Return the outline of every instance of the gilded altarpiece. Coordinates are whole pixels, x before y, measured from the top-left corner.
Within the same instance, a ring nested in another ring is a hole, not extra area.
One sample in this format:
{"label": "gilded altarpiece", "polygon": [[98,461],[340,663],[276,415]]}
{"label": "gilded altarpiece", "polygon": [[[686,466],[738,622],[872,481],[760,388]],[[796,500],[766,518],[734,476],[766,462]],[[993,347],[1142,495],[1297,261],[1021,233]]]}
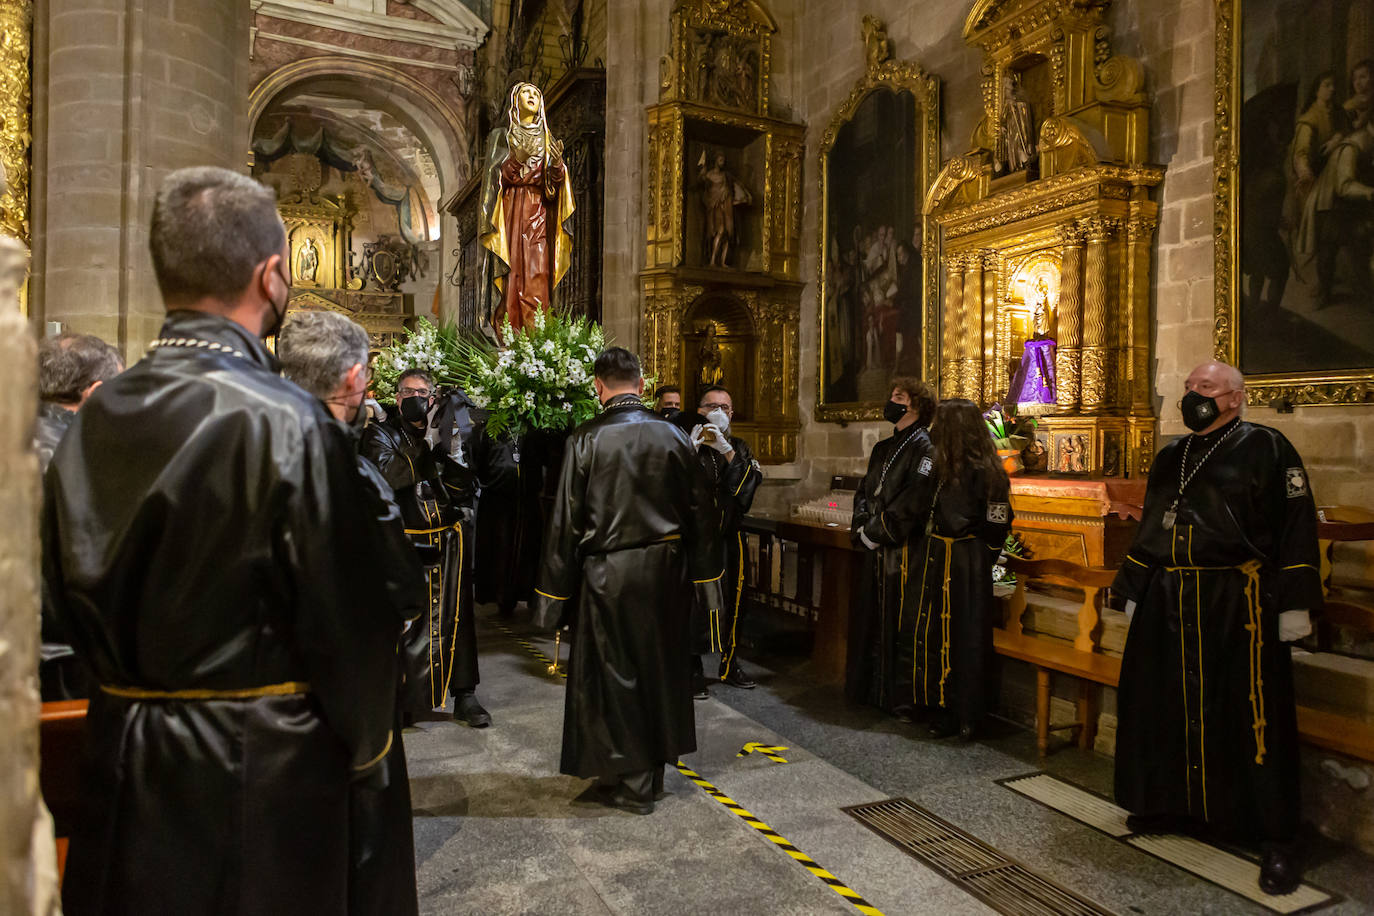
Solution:
{"label": "gilded altarpiece", "polygon": [[1112,53],[1110,31],[1103,21],[1108,2],[1085,4],[1070,0],[978,0],[965,23],[964,40],[983,51],[984,118],[975,133],[973,152],[945,163],[924,207],[941,225],[943,287],[940,386],[942,397],[965,397],[985,405],[1018,400],[1010,385],[1019,360],[1033,358],[1038,343],[1054,344],[1047,371],[1051,392],[1022,410],[1040,416],[1036,435],[1048,452],[1048,471],[1117,478],[1146,475],[1155,450],[1155,419],[1152,400],[1150,298],[1157,207],[1150,193],[1163,179],[1163,168],[1146,163],[1149,109],[1140,63]]}
{"label": "gilded altarpiece", "polygon": [[643,313],[641,350],[646,374],[661,384],[678,384],[690,403],[707,384],[723,384],[731,390],[735,406],[733,429],[748,440],[761,462],[774,463],[794,460],[798,430],[800,266],[804,126],[771,117],[768,97],[774,20],[760,4],[746,0],[685,0],[672,11],[672,48],[660,66],[660,102],[648,109],[646,231],[646,267],[640,275]]}
{"label": "gilded altarpiece", "polygon": [[341,313],[363,326],[374,350],[387,347],[399,336],[411,311],[405,295],[398,292],[364,290],[365,280],[354,267],[355,258],[351,251],[354,207],[346,197],[337,199],[307,192],[294,194],[295,202],[279,202],[278,209],[285,227],[291,253],[292,287],[287,313],[300,310],[323,310]]}

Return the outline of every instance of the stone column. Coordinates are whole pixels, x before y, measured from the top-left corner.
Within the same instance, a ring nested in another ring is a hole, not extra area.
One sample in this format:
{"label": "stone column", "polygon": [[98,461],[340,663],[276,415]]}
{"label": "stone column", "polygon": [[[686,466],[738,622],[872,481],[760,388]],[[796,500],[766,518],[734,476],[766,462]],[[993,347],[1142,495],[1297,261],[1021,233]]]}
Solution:
{"label": "stone column", "polygon": [[[989,250],[984,252],[982,258],[983,273],[982,294],[982,331],[981,354],[982,370],[981,403],[987,406],[997,401],[1003,382],[1003,367],[997,358],[999,263],[997,252]],[[976,394],[972,399],[978,401]]]}
{"label": "stone column", "polygon": [[976,401],[980,398],[982,382],[983,302],[983,251],[974,251],[969,253],[964,265],[963,320],[960,327],[960,345],[959,396]]}
{"label": "stone column", "polygon": [[1077,410],[1080,398],[1083,288],[1083,232],[1075,222],[1069,222],[1056,228],[1063,248],[1056,330],[1056,410],[1060,413],[1071,413]]}
{"label": "stone column", "polygon": [[130,362],[140,357],[162,323],[163,311],[147,249],[149,220],[158,182],[173,169],[207,164],[247,171],[250,4],[207,0],[149,3],[138,0],[50,0],[38,7],[35,32],[34,116],[34,314],[43,320],[61,320],[70,330],[93,333],[116,344]]}
{"label": "stone column", "polygon": [[1108,318],[1109,276],[1108,242],[1117,230],[1117,221],[1109,218],[1096,217],[1084,221],[1086,236],[1081,402],[1084,411],[1097,412],[1109,406],[1111,394],[1109,380],[1111,366]]}
{"label": "stone column", "polygon": [[1151,242],[1158,221],[1152,216],[1135,215],[1126,225],[1129,300],[1127,304],[1129,325],[1126,336],[1122,343],[1121,364],[1123,376],[1122,400],[1133,415],[1150,416],[1152,412],[1149,356],[1151,340],[1151,329],[1149,317]]}
{"label": "stone column", "polygon": [[961,253],[947,255],[944,259],[946,274],[946,292],[942,320],[941,377],[939,397],[944,398],[959,396],[960,347],[961,331],[964,321],[963,295],[964,287],[963,269],[966,256]]}
{"label": "stone column", "polygon": [[0,492],[0,517],[7,521],[0,529],[0,913],[45,915],[56,911],[56,869],[51,822],[38,794],[38,717],[37,665],[39,642],[39,482],[37,458],[33,448],[33,421],[37,408],[35,343],[17,306],[28,253],[18,240],[0,234],[0,384],[7,394],[8,408],[0,413]]}

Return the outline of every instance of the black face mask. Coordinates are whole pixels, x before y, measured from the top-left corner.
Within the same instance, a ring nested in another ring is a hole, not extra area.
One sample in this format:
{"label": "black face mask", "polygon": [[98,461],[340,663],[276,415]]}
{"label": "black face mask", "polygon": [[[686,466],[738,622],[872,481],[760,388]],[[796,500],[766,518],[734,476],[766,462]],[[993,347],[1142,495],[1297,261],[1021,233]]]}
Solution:
{"label": "black face mask", "polygon": [[412,423],[419,423],[425,420],[428,412],[428,398],[416,395],[409,397],[400,400],[398,405],[403,419]]}
{"label": "black face mask", "polygon": [[1194,432],[1198,432],[1210,425],[1221,415],[1221,411],[1214,398],[1205,396],[1195,391],[1189,391],[1183,397],[1180,405],[1183,421],[1188,428]]}
{"label": "black face mask", "polygon": [[681,413],[681,410],[677,408],[665,407],[659,409],[659,414],[665,418],[670,419]]}
{"label": "black face mask", "polygon": [[887,422],[895,425],[905,417],[909,410],[908,406],[890,399],[883,407],[883,417]]}

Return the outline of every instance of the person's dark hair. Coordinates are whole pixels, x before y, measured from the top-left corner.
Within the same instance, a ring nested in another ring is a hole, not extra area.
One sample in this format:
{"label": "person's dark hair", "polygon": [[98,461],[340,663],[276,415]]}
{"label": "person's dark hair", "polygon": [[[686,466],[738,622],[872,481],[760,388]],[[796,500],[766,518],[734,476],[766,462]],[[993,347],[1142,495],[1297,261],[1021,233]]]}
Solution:
{"label": "person's dark hair", "polygon": [[175,170],[163,180],[156,197],[151,218],[150,249],[158,283],[165,304],[171,309],[208,297],[229,301],[246,290],[258,265],[284,248],[285,236],[273,190],[244,175],[218,167],[200,167]]}
{"label": "person's dark hair", "polygon": [[935,409],[930,435],[934,447],[935,467],[945,486],[956,487],[982,469],[991,481],[1006,476],[993,444],[990,432],[979,408],[969,400],[956,398],[941,401]]}
{"label": "person's dark hair", "polygon": [[363,327],[340,313],[302,309],[283,324],[277,346],[277,355],[285,376],[321,400],[331,397],[345,375],[355,364],[367,365],[369,338]]}
{"label": "person's dark hair", "polygon": [[[1334,72],[1329,70],[1318,73],[1311,83],[1304,103],[1298,112],[1299,116],[1304,114],[1316,103],[1321,84],[1329,79],[1334,87],[1338,86]],[[1326,104],[1328,108],[1335,108],[1335,102],[1334,98]]]}
{"label": "person's dark hair", "polygon": [[913,376],[897,376],[892,379],[889,388],[904,391],[911,399],[911,406],[917,416],[917,426],[927,427],[931,424],[936,408],[935,398],[928,385],[923,381]]}
{"label": "person's dark hair", "polygon": [[713,385],[704,389],[700,394],[698,400],[698,407],[704,406],[708,396],[716,392],[721,392],[731,397],[732,402],[733,397],[728,389],[723,386]]}
{"label": "person's dark hair", "polygon": [[96,336],[66,332],[57,336],[43,339],[38,348],[38,378],[40,398],[44,401],[68,405],[79,404],[85,391],[94,383],[108,381],[123,371],[123,363],[116,349]]}
{"label": "person's dark hair", "polygon": [[432,375],[427,370],[417,367],[413,367],[404,371],[397,379],[397,388],[401,388],[408,379],[417,378],[422,379],[429,387],[432,395],[434,393],[435,385]]}
{"label": "person's dark hair", "polygon": [[596,358],[594,365],[594,376],[604,383],[619,384],[632,384],[641,378],[641,366],[639,360],[633,353],[622,347],[609,347]]}
{"label": "person's dark hair", "polygon": [[1374,78],[1374,58],[1364,58],[1353,65],[1350,69],[1350,74],[1353,78],[1354,73],[1364,69],[1372,78]]}
{"label": "person's dark hair", "polygon": [[681,387],[674,385],[664,385],[657,388],[654,395],[656,401],[665,395],[675,393],[681,395]]}

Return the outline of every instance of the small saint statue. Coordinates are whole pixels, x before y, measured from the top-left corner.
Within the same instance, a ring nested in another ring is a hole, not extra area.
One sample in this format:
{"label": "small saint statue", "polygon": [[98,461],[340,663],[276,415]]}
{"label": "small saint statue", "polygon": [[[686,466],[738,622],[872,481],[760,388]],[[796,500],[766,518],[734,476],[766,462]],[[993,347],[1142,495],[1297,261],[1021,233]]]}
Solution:
{"label": "small saint statue", "polygon": [[312,237],[307,236],[304,244],[299,251],[297,264],[296,279],[298,283],[316,284],[319,263],[319,250],[315,245]]}
{"label": "small saint statue", "polygon": [[724,377],[722,356],[719,344],[715,324],[707,324],[705,331],[706,336],[699,353],[701,360],[701,367],[698,380],[703,388],[713,386],[721,385]]}
{"label": "small saint statue", "polygon": [[1048,283],[1043,276],[1036,281],[1036,296],[1032,311],[1033,336],[1024,343],[1022,358],[1009,386],[1010,398],[1017,406],[1017,415],[1033,415],[1047,413],[1055,406],[1055,342],[1050,331],[1050,308]]}
{"label": "small saint statue", "polygon": [[1021,74],[1009,71],[1003,78],[1003,98],[997,154],[998,163],[1009,173],[1026,169],[1038,159],[1038,147],[1031,106],[1022,89]]}
{"label": "small saint statue", "polygon": [[698,162],[698,176],[702,203],[705,213],[705,238],[706,260],[709,266],[725,267],[736,239],[735,207],[752,204],[752,195],[727,168],[724,153],[716,152],[708,169],[707,153],[703,150]]}
{"label": "small saint statue", "polygon": [[489,138],[489,150],[483,182],[482,212],[479,232],[482,245],[494,255],[493,283],[500,294],[488,319],[500,343],[502,318],[508,320],[514,332],[533,324],[535,312],[551,308],[553,290],[569,269],[572,249],[571,222],[574,206],[571,183],[562,154],[564,145],[550,134],[541,92],[535,85],[523,81],[512,88],[508,108],[508,126],[495,128]]}

